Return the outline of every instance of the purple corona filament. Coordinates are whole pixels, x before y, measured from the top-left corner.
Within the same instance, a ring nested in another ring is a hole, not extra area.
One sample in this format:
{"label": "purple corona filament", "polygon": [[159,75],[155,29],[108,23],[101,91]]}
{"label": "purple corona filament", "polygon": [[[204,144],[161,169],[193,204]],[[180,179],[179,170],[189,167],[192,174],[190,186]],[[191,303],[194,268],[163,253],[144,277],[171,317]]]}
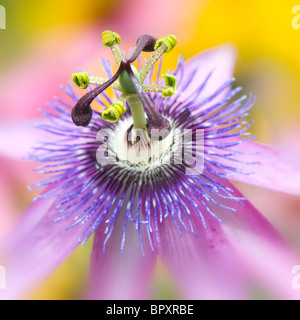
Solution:
{"label": "purple corona filament", "polygon": [[[32,159],[43,163],[38,169],[41,173],[52,174],[47,178],[35,183],[34,189],[49,188],[39,198],[57,197],[57,222],[73,216],[73,223],[69,228],[80,225],[83,229],[78,241],[84,243],[101,224],[106,225],[106,238],[103,244],[103,252],[119,217],[124,220],[121,248],[122,254],[126,241],[126,226],[130,223],[135,223],[140,239],[141,249],[144,254],[145,239],[143,235],[145,230],[150,246],[154,251],[153,239],[160,243],[160,225],[168,216],[174,222],[180,236],[184,228],[196,235],[191,212],[200,218],[205,229],[208,216],[221,222],[216,212],[211,209],[211,204],[233,211],[233,203],[241,204],[244,198],[236,197],[231,189],[222,183],[233,173],[250,174],[239,168],[239,163],[245,163],[238,157],[242,154],[234,151],[232,147],[252,138],[246,132],[252,122],[243,121],[254,102],[253,96],[239,98],[234,101],[231,100],[240,92],[241,88],[230,89],[232,80],[226,82],[205,99],[198,98],[210,80],[212,72],[194,90],[189,97],[179,100],[194,79],[199,67],[187,74],[181,58],[174,74],[179,78],[178,94],[165,99],[158,93],[147,94],[143,92],[131,69],[130,61],[122,61],[118,71],[109,81],[113,82],[122,71],[126,70],[144,107],[151,124],[160,127],[163,123],[161,119],[167,118],[174,132],[188,128],[195,130],[203,130],[205,160],[201,167],[195,168],[197,175],[187,176],[185,171],[192,166],[184,162],[176,163],[174,159],[181,151],[175,150],[174,146],[183,136],[174,134],[174,141],[170,147],[171,161],[164,163],[164,157],[160,160],[162,164],[141,166],[133,163],[112,162],[102,165],[96,158],[97,150],[107,142],[97,139],[98,131],[110,130],[109,139],[114,141],[121,138],[117,136],[120,127],[124,126],[131,118],[130,112],[125,113],[121,121],[112,124],[104,121],[96,111],[87,128],[76,127],[70,120],[71,106],[58,99],[50,104],[54,112],[42,111],[44,115],[52,121],[47,125],[41,125],[40,128],[61,138],[56,141],[45,143],[32,154]],[[85,108],[108,83],[90,92],[85,97],[78,100],[71,87],[63,88],[64,92],[72,98],[77,107],[83,100]],[[101,98],[106,99],[102,91],[95,101],[102,104]],[[112,147],[108,152],[118,160],[118,155]],[[158,80],[147,78],[146,83]],[[223,164],[222,159],[228,160],[229,164]],[[193,130],[192,144],[196,138]],[[226,139],[235,136],[233,141]],[[202,208],[194,201],[195,197]]]}

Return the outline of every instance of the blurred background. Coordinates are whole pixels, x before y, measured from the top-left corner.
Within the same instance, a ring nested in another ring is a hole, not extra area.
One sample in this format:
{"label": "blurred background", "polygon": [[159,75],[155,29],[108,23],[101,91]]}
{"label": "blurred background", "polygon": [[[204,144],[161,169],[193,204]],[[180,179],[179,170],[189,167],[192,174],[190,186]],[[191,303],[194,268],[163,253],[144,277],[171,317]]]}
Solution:
{"label": "blurred background", "polygon": [[[81,67],[87,70],[97,70],[101,76],[100,57],[111,58],[111,52],[101,45],[101,32],[107,29],[115,31],[121,35],[123,50],[133,46],[138,36],[146,33],[161,37],[170,34],[177,34],[178,44],[171,55],[164,62],[164,69],[175,68],[179,53],[188,58],[205,49],[227,42],[234,43],[238,51],[238,58],[234,74],[237,80],[236,85],[243,85],[245,92],[253,92],[258,100],[252,110],[252,118],[256,120],[251,130],[261,142],[288,147],[300,151],[300,29],[294,29],[292,25],[294,1],[226,0],[93,0],[80,1],[62,0],[43,1],[31,0],[5,0],[0,3],[6,10],[6,29],[0,31],[0,126],[16,126],[23,121],[40,118],[37,108],[44,107],[46,102],[60,95],[59,84],[66,84],[71,74]],[[19,215],[30,203],[35,194],[25,188],[39,177],[33,170],[36,164],[16,159],[5,153],[0,152],[0,241],[11,229]],[[259,210],[269,219],[291,244],[300,250],[300,236],[298,231],[300,226],[300,198],[254,187],[239,185],[242,191]],[[76,299],[81,297],[86,279],[91,245],[91,241],[85,248],[79,247],[63,265],[35,290],[27,296],[32,299]],[[158,261],[156,276],[153,286],[153,299],[172,299],[178,297],[165,270]]]}

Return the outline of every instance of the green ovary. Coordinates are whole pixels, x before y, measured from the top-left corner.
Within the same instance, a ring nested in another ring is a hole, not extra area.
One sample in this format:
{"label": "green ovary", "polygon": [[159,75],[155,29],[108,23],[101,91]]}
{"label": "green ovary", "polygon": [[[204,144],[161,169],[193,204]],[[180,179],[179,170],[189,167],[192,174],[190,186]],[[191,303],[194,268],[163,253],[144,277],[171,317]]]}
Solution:
{"label": "green ovary", "polygon": [[[119,82],[123,89],[126,93],[136,93],[136,91],[132,83],[126,70],[123,70],[120,76],[119,77]],[[140,83],[142,83],[141,82],[138,71],[137,70],[132,64],[131,67],[131,68],[135,76]]]}

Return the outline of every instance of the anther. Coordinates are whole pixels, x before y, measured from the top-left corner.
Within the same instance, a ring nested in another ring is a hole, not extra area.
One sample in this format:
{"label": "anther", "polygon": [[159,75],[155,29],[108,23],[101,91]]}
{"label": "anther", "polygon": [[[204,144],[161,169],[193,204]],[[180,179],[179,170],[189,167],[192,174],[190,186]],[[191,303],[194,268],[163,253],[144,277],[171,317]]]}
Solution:
{"label": "anther", "polygon": [[115,45],[115,44],[119,45],[121,40],[119,35],[117,33],[107,30],[102,33],[102,39],[103,45],[107,47],[111,47]]}
{"label": "anther", "polygon": [[74,73],[72,76],[72,80],[75,85],[81,89],[86,89],[88,87],[89,83],[89,77],[87,73],[85,72],[82,72],[78,73]]}
{"label": "anther", "polygon": [[113,123],[113,122],[117,122],[120,118],[126,111],[126,109],[121,102],[117,102],[115,103],[114,103],[106,110],[101,114],[102,119],[105,121]]}
{"label": "anther", "polygon": [[120,36],[117,33],[107,30],[102,33],[102,42],[104,46],[112,48],[111,49],[118,66],[120,65],[122,60],[124,60],[124,57],[122,51],[119,46],[121,40]]}
{"label": "anther", "polygon": [[162,97],[164,97],[164,98],[175,94],[176,93],[177,83],[177,78],[175,76],[166,74],[162,74],[163,79],[164,77],[165,84],[167,87],[162,93]]}
{"label": "anther", "polygon": [[177,37],[174,35],[169,35],[163,38],[164,39],[159,39],[156,43],[155,47],[153,48],[156,50],[162,46],[163,46],[163,48],[164,52],[168,53],[169,52],[174,48],[177,43]]}

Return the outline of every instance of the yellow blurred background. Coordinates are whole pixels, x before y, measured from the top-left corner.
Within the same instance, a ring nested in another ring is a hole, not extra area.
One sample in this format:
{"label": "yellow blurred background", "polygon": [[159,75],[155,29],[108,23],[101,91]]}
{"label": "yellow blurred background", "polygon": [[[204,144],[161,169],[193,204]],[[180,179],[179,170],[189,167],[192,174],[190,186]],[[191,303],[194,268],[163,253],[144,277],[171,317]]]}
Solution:
{"label": "yellow blurred background", "polygon": [[[300,151],[300,57],[300,29],[292,28],[292,8],[296,5],[295,1],[269,0],[153,0],[149,1],[141,0],[91,0],[74,2],[70,0],[39,1],[35,0],[0,1],[6,10],[6,29],[0,31],[0,122],[37,117],[36,109],[41,107],[55,95],[59,94],[58,85],[69,80],[72,72],[80,67],[87,68],[95,65],[102,55],[110,57],[110,52],[101,48],[101,32],[107,28],[120,33],[124,50],[134,45],[138,36],[145,33],[152,34],[158,37],[175,33],[178,37],[178,44],[174,51],[164,62],[164,68],[175,67],[178,55],[182,53],[186,59],[207,48],[226,42],[234,43],[238,50],[238,59],[234,75],[237,80],[236,85],[242,85],[245,92],[252,92],[258,100],[252,110],[252,116],[255,120],[252,130],[261,142],[284,145]],[[91,242],[84,248],[78,248],[70,258],[37,289],[28,296],[33,299],[74,299],[81,298],[87,273]],[[298,208],[300,203],[298,198],[246,186],[239,186],[250,199],[290,241],[300,247],[300,239],[297,231],[300,224]],[[158,263],[155,283],[153,287],[153,297],[167,299],[177,297],[163,267]],[[16,192],[14,199],[20,203],[15,209],[18,215],[29,204],[33,195],[27,190],[20,194],[21,189],[32,182],[15,178],[10,192]],[[15,92],[15,83],[31,91],[31,95]],[[266,200],[276,196],[278,204],[270,207]],[[18,95],[16,103],[10,105],[8,97]],[[44,82],[43,95],[35,85],[42,86]]]}

